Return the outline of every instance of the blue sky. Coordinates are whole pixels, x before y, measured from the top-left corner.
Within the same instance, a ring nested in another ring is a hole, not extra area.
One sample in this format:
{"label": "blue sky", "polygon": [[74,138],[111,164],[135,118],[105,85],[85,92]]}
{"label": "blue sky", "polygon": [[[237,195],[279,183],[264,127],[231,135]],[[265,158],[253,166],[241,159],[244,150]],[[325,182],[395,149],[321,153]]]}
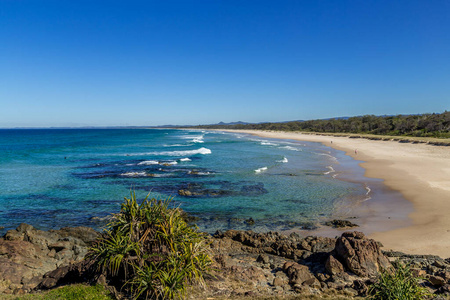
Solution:
{"label": "blue sky", "polygon": [[377,115],[440,112],[450,109],[450,0],[399,1],[365,0],[351,1],[303,0],[287,1],[243,0],[161,1],[74,1],[0,0],[0,127],[31,126],[81,126],[199,124],[238,121],[254,122],[300,120],[371,114]]}

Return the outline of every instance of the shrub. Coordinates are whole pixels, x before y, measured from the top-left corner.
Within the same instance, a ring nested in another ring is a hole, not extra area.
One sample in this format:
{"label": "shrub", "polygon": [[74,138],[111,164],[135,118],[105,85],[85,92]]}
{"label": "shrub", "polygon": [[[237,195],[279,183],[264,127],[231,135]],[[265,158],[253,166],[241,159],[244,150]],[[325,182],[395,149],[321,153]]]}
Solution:
{"label": "shrub", "polygon": [[419,282],[422,278],[413,276],[409,265],[406,265],[400,262],[394,262],[394,271],[386,271],[381,274],[376,282],[369,289],[370,299],[391,300],[401,299],[404,300],[415,300],[426,299],[430,294],[425,287],[421,286]]}
{"label": "shrub", "polygon": [[120,213],[114,215],[112,221],[107,225],[102,237],[90,250],[89,257],[93,258],[98,269],[108,277],[113,284],[120,286],[134,297],[161,299],[181,297],[185,294],[187,284],[192,283],[204,284],[203,273],[208,270],[211,260],[207,253],[207,248],[205,236],[197,231],[197,227],[186,224],[182,216],[182,211],[178,208],[169,208],[172,199],[161,200],[145,198],[141,204],[137,203],[135,192],[131,192],[131,197],[122,203]]}

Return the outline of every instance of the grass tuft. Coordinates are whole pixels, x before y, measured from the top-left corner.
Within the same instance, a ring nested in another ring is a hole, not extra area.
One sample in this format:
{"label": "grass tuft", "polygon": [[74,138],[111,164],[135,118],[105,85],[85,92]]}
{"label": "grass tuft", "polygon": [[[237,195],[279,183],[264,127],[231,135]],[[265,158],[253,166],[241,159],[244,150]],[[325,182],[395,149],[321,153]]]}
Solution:
{"label": "grass tuft", "polygon": [[114,299],[110,294],[104,287],[100,285],[90,286],[82,284],[76,284],[72,285],[69,285],[51,290],[49,291],[32,294],[23,295],[19,296],[15,295],[6,295],[0,294],[0,299],[9,300],[78,300],[82,299],[89,300],[110,300]]}

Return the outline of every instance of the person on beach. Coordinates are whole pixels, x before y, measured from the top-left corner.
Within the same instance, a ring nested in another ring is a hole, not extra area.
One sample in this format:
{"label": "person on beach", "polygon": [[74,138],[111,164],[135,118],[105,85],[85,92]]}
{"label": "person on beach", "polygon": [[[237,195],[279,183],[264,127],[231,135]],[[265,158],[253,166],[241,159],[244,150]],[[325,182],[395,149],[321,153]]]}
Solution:
{"label": "person on beach", "polygon": [[355,149],[355,154],[357,154],[357,149]]}

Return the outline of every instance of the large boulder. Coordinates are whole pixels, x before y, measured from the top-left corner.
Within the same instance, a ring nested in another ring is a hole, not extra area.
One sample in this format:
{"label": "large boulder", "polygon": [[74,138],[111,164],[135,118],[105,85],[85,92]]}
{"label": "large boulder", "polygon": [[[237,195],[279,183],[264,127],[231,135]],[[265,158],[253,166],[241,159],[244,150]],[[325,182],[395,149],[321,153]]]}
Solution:
{"label": "large boulder", "polygon": [[309,266],[299,264],[295,262],[289,261],[284,264],[283,269],[288,276],[290,285],[303,285],[301,284],[307,285],[311,285],[317,281],[317,280],[314,275],[310,271],[308,267]]}
{"label": "large boulder", "polygon": [[[33,289],[41,282],[44,274],[54,270],[61,266],[66,266],[81,261],[85,257],[89,246],[99,235],[95,230],[85,227],[63,228],[59,230],[43,231],[37,229],[30,225],[22,223],[16,230],[9,230],[2,239],[0,237],[0,293],[27,292]],[[57,283],[53,277],[45,277],[48,278],[45,286],[50,286]],[[53,279],[54,283],[50,283]]]}
{"label": "large boulder", "polygon": [[330,275],[335,275],[340,274],[344,272],[344,267],[341,262],[340,262],[332,255],[330,255],[327,260],[325,264],[325,267],[327,271]]}
{"label": "large boulder", "polygon": [[355,232],[344,232],[341,237],[337,239],[335,250],[337,259],[342,262],[347,269],[357,275],[363,277],[370,277],[377,276],[380,271],[392,268],[392,266],[387,258],[383,255],[379,245],[375,240],[369,239],[361,232],[353,231]]}

